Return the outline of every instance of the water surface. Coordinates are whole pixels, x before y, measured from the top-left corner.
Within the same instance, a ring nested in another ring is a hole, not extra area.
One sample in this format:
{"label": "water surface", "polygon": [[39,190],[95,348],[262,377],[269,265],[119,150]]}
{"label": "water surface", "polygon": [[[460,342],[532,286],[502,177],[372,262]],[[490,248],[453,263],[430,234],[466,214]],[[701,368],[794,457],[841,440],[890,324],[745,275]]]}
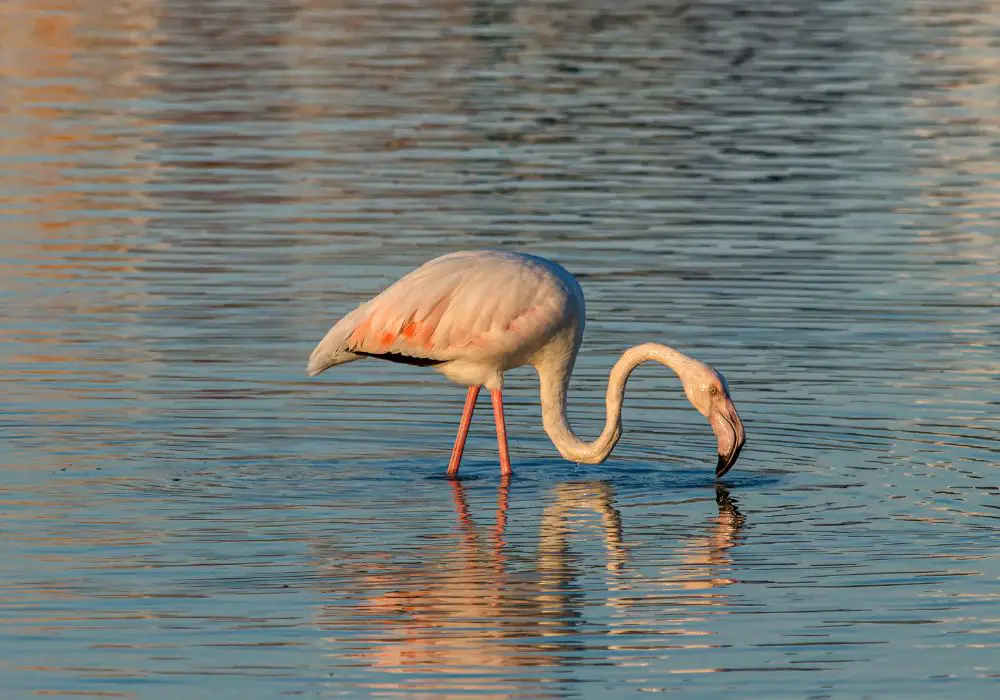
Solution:
{"label": "water surface", "polygon": [[[994,698],[1000,675],[1000,485],[998,481],[1000,218],[1000,7],[990,2],[588,2],[44,0],[4,5],[0,57],[0,519],[0,675],[5,697],[408,697],[605,698],[664,691],[694,698]],[[750,437],[737,467],[716,487],[713,436],[666,369],[643,366],[628,384],[624,439],[605,466],[565,463],[541,430],[535,376],[529,368],[510,372],[506,394],[515,479],[500,481],[488,405],[480,405],[458,484],[442,478],[465,392],[429,370],[364,361],[306,379],[307,354],[336,317],[424,260],[458,248],[507,247],[554,258],[578,275],[588,298],[587,332],[571,390],[570,420],[585,437],[600,431],[607,373],[621,349],[649,339],[674,345],[724,370]]]}

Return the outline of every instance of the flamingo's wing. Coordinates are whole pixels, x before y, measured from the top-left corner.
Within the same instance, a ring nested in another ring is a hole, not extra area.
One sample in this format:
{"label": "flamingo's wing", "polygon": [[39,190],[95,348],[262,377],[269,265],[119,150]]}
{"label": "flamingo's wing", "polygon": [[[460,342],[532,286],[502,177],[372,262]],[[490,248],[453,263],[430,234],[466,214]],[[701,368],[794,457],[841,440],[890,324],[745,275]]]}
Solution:
{"label": "flamingo's wing", "polygon": [[423,364],[433,364],[459,359],[475,360],[510,356],[546,335],[564,319],[567,313],[567,290],[543,268],[517,257],[479,253],[456,253],[433,260],[405,276],[371,300],[361,305],[334,325],[312,354],[308,370],[313,376],[331,366],[368,356],[380,356]]}

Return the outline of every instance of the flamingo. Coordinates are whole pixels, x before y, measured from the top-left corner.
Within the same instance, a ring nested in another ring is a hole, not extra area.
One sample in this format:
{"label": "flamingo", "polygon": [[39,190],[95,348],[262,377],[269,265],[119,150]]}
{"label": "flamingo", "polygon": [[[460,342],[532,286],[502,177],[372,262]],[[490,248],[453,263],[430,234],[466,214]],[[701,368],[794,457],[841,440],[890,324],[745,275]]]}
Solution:
{"label": "flamingo", "polygon": [[717,479],[731,470],[744,444],[746,435],[723,375],[710,366],[663,344],[645,343],[626,350],[611,369],[606,397],[606,423],[599,437],[590,443],[580,439],[568,424],[566,413],[567,390],[585,326],[585,299],[575,277],[558,263],[534,255],[494,250],[454,252],[428,261],[337,321],[312,351],[306,372],[313,377],[331,367],[370,357],[432,368],[469,390],[446,474],[457,477],[478,393],[484,385],[491,393],[502,476],[508,479],[512,473],[503,408],[504,372],[530,363],[538,373],[544,429],[563,458],[577,463],[600,464],[606,460],[622,436],[621,412],[625,385],[630,374],[641,362],[656,361],[675,371],[690,402],[709,422],[718,440]]}

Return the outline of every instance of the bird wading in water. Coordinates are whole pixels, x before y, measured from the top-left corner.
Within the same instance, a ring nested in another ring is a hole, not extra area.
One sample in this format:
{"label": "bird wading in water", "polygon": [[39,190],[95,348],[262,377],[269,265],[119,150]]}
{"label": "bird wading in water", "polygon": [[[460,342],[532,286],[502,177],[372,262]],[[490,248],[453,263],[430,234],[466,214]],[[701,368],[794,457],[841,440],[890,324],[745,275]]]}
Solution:
{"label": "bird wading in water", "polygon": [[339,320],[312,351],[306,372],[312,377],[334,366],[370,357],[436,369],[451,380],[468,387],[466,402],[448,469],[448,476],[457,476],[478,393],[484,385],[492,396],[502,475],[512,474],[502,403],[503,372],[530,363],[539,375],[544,430],[565,460],[596,465],[605,461],[622,435],[621,413],[625,384],[636,365],[652,360],[671,368],[680,379],[689,402],[708,420],[718,440],[717,479],[734,465],[745,442],[745,432],[722,374],[708,365],[667,346],[654,343],[640,344],[625,351],[611,370],[606,398],[607,416],[603,432],[592,443],[581,440],[568,424],[566,413],[567,390],[584,331],[585,299],[577,280],[559,264],[537,256],[502,251],[463,251],[445,255],[427,262]]}

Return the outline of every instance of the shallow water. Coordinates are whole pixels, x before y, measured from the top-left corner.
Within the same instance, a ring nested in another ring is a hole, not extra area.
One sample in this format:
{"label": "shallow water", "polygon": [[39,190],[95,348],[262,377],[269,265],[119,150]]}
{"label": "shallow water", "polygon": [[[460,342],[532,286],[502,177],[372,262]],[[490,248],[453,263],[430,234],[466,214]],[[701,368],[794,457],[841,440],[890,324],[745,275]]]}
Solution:
{"label": "shallow water", "polygon": [[[333,696],[598,698],[664,691],[690,698],[748,697],[995,698],[1000,673],[1000,485],[997,478],[1000,244],[1000,5],[988,2],[486,2],[27,0],[5,3],[0,24],[0,302],[0,524],[0,677],[5,697]],[[465,392],[429,370],[364,361],[307,380],[303,366],[312,346],[338,316],[418,263],[451,249],[510,247],[554,258],[578,275],[588,298],[588,329],[571,391],[571,420],[585,436],[598,433],[607,371],[622,348],[651,339],[676,345],[724,370],[749,435],[742,459],[720,487],[713,484],[714,438],[666,370],[643,366],[629,383],[624,440],[602,467],[564,463],[541,430],[534,373],[512,371],[506,390],[515,479],[500,482],[488,405],[482,398],[459,484],[442,478]]]}

